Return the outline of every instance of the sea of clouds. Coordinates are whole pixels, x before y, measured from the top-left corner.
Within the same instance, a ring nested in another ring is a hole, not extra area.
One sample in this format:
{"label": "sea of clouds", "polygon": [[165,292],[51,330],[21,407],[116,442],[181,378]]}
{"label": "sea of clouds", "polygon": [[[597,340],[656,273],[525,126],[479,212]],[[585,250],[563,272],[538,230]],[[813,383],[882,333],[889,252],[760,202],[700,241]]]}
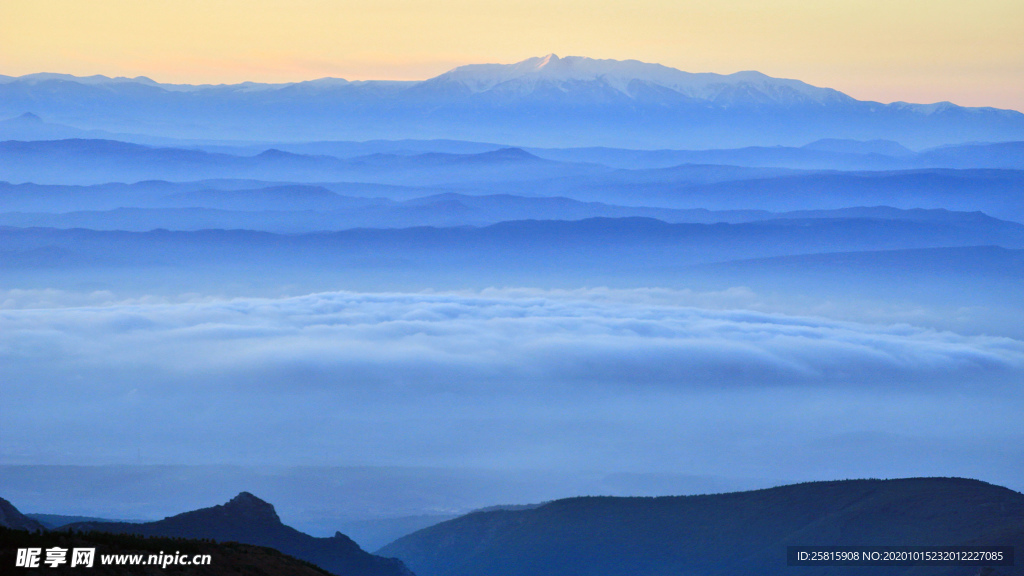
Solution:
{"label": "sea of clouds", "polygon": [[1024,430],[1018,415],[1024,406],[1024,342],[1006,337],[970,336],[907,325],[883,325],[751,311],[758,297],[743,288],[711,293],[649,289],[586,289],[574,290],[496,289],[453,293],[322,293],[288,298],[219,300],[195,296],[121,301],[109,293],[73,294],[50,290],[0,293],[0,362],[5,410],[1,459],[10,463],[217,463],[348,464],[566,468],[799,477],[929,474],[1001,477],[1022,471]]}

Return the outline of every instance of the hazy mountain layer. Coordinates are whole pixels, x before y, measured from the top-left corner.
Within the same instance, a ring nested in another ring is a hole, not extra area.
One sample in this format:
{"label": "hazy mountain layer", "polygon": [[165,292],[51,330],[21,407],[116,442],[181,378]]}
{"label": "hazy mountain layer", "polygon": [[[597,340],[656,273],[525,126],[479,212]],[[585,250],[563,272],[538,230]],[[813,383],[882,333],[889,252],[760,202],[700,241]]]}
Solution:
{"label": "hazy mountain layer", "polygon": [[921,211],[896,212],[896,218],[884,217],[886,210],[849,211],[826,217],[830,213],[735,224],[671,224],[651,219],[591,219],[576,222],[520,221],[475,228],[356,229],[341,232],[287,235],[242,230],[164,231],[141,232],[0,228],[0,254],[12,307],[42,290],[84,295],[99,290],[109,299],[155,295],[174,297],[188,293],[248,296],[272,296],[341,290],[369,291],[480,290],[495,287],[577,288],[584,287],[637,288],[655,287],[713,292],[741,289],[753,292],[733,305],[800,315],[817,314],[851,320],[890,323],[896,321],[972,334],[985,333],[1023,337],[1024,316],[1020,306],[1024,232],[1020,225],[979,215]]}
{"label": "hazy mountain layer", "polygon": [[348,181],[425,186],[447,183],[466,183],[499,181],[518,181],[607,172],[609,168],[588,164],[574,164],[545,160],[517,148],[508,148],[475,154],[426,153],[412,156],[380,154],[344,159],[328,156],[302,155],[271,149],[249,157],[181,148],[159,148],[109,140],[71,140],[25,142],[15,141],[0,142],[0,175],[7,181],[47,184],[93,184],[150,180],[188,181],[215,178],[238,178],[298,182]]}
{"label": "hazy mountain layer", "polygon": [[37,521],[49,530],[55,529],[69,524],[87,522],[122,522],[126,520],[106,518],[69,515],[28,513],[27,516]]}
{"label": "hazy mountain layer", "polygon": [[[578,220],[596,217],[646,217],[672,223],[738,223],[778,219],[801,219],[870,218],[887,220],[935,221],[939,222],[996,221],[979,212],[970,213],[941,210],[904,210],[882,207],[773,213],[761,210],[712,211],[700,209],[676,209],[618,206],[595,202],[581,202],[566,198],[539,198],[504,195],[472,196],[450,193],[400,202],[341,197],[322,188],[313,196],[302,195],[303,186],[238,191],[205,191],[175,194],[143,203],[194,204],[187,208],[125,208],[51,213],[29,212],[0,212],[0,225],[20,227],[81,228],[99,230],[148,231],[158,229],[176,230],[241,229],[285,233],[303,233],[361,228],[400,228],[420,226],[452,227],[488,225],[511,220]],[[59,198],[45,206],[40,193],[34,198],[9,199],[9,204],[26,203],[33,207],[48,207],[59,212],[61,203],[73,206],[91,202],[100,205],[116,202],[114,198],[80,194],[73,198]],[[310,209],[311,205],[348,207],[322,210]],[[64,195],[65,190],[49,190],[52,196]]]}
{"label": "hazy mountain layer", "polygon": [[156,231],[140,233],[42,229],[0,228],[0,259],[8,269],[88,267],[137,267],[170,266],[200,269],[250,266],[291,270],[306,267],[407,269],[420,271],[454,269],[537,271],[571,270],[580,275],[613,269],[640,274],[645,270],[748,258],[830,252],[983,245],[1024,248],[1024,225],[987,218],[962,221],[929,221],[864,219],[785,219],[737,224],[672,224],[646,218],[592,219],[574,222],[542,221],[507,222],[480,228],[452,228],[360,229],[328,233],[285,235],[248,231],[207,230],[195,232]]}
{"label": "hazy mountain layer", "polygon": [[935,170],[864,172],[820,172],[745,179],[730,179],[717,182],[695,184],[668,174],[659,180],[643,180],[630,173],[618,173],[619,178],[605,177],[536,181],[526,184],[497,184],[487,187],[491,191],[517,193],[525,191],[537,196],[566,196],[577,200],[629,205],[655,206],[681,209],[794,211],[842,209],[858,206],[890,206],[903,209],[925,208],[984,212],[989,215],[1015,221],[1024,221],[1024,201],[1018,191],[1024,183],[1024,172],[1005,170]]}
{"label": "hazy mountain layer", "polygon": [[[1024,184],[1023,171],[994,169],[930,169],[859,172],[797,172],[781,169],[707,165],[686,165],[656,169],[616,170],[600,165],[543,159],[519,149],[504,149],[476,154],[425,153],[412,155],[380,154],[347,159],[296,154],[271,150],[248,156],[173,148],[157,148],[103,140],[0,142],[0,178],[16,184],[0,184],[0,211],[64,211],[126,207],[198,207],[253,210],[325,210],[374,205],[364,197],[409,199],[447,192],[569,198],[582,201],[634,206],[686,209],[787,211],[831,209],[877,205],[905,208],[939,208],[968,211],[980,210],[1000,218],[1024,222],[1024,200],[1018,192]],[[103,185],[76,189],[43,187],[37,184]],[[445,205],[437,206],[438,223],[444,223]],[[183,181],[179,185],[151,180]],[[137,182],[126,186],[108,182]],[[556,211],[546,218],[562,218]],[[514,211],[505,219],[517,218]]]}
{"label": "hazy mountain layer", "polygon": [[[699,150],[631,150],[604,148],[528,149],[534,153],[547,159],[577,162],[594,162],[618,168],[663,168],[686,164],[698,164],[828,170],[890,170],[932,168],[983,168],[1024,169],[1024,142],[974,143],[945,146],[913,152],[896,142],[883,140],[869,141],[845,139],[824,139],[798,147],[781,146]],[[321,149],[310,144],[309,150]]]}

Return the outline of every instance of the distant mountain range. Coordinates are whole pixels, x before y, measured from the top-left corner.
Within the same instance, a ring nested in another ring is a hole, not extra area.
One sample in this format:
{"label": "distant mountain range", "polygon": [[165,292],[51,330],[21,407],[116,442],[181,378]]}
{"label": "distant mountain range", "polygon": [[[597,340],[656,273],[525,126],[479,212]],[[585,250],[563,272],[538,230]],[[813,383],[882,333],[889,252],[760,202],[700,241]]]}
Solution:
{"label": "distant mountain range", "polygon": [[49,530],[61,527],[69,524],[87,522],[141,522],[141,520],[131,521],[133,520],[115,520],[108,518],[92,517],[72,515],[42,514],[38,513],[30,513],[25,516],[37,521]]}
{"label": "distant mountain range", "polygon": [[538,220],[509,221],[482,227],[360,229],[302,234],[277,234],[247,230],[154,231],[142,232],[0,227],[0,262],[10,270],[71,266],[78,268],[175,266],[191,269],[215,269],[232,264],[265,268],[276,266],[297,273],[304,268],[415,270],[424,275],[512,270],[520,272],[562,269],[564,274],[586,274],[601,270],[645,275],[645,267],[652,270],[741,259],[856,251],[994,245],[1014,249],[1024,249],[1024,225],[983,216],[951,218],[939,211],[919,218],[899,218],[904,213],[896,211],[897,218],[826,218],[820,217],[763,220],[733,224],[672,224],[649,218],[590,218],[576,221]]}
{"label": "distant mountain range", "polygon": [[554,501],[532,509],[477,512],[418,531],[382,548],[378,553],[400,557],[420,576],[524,576],[542,574],[549,576],[617,576],[699,574],[708,576],[746,574],[771,575],[910,574],[1022,574],[1020,565],[979,572],[979,568],[849,567],[787,567],[786,546],[886,545],[893,546],[1010,545],[1024,547],[1024,494],[974,480],[950,478],[922,478],[893,480],[855,480],[799,484],[757,491],[698,496],[643,498],[586,497]]}
{"label": "distant mountain range", "polygon": [[[544,158],[519,148],[503,148],[471,154],[440,152],[406,154],[380,153],[344,158],[320,154],[302,154],[273,149],[250,155],[185,148],[153,147],[111,140],[74,140],[0,142],[0,211],[43,211],[47,212],[128,207],[196,207],[259,210],[327,210],[372,205],[365,197],[403,199],[432,196],[445,192],[560,197],[628,206],[723,210],[769,210],[832,209],[882,204],[899,208],[941,208],[970,211],[981,210],[996,217],[1024,221],[1024,200],[1017,192],[1024,181],[1024,171],[1007,168],[1024,167],[1024,143],[955,147],[896,157],[845,154],[800,148],[769,148],[696,152],[663,151],[660,155],[691,162],[664,168],[616,169],[590,160],[616,152],[607,150],[543,151],[561,159]],[[802,170],[773,166],[851,161],[849,158],[889,159],[888,165],[951,164],[958,168],[925,168],[864,171]],[[116,182],[139,183],[132,189],[114,183],[106,189],[118,189],[116,202],[108,192],[63,190],[60,200],[30,184],[10,185],[3,182],[44,184],[89,185]],[[619,160],[628,163],[637,156],[620,150]],[[337,195],[362,196],[362,200],[343,199]],[[286,186],[282,183],[308,184],[317,186]]]}
{"label": "distant mountain range", "polygon": [[375,154],[344,159],[331,156],[298,154],[272,149],[246,156],[205,151],[188,148],[153,147],[111,140],[70,139],[54,141],[0,141],[0,178],[17,182],[84,184],[118,181],[129,182],[157,179],[176,181],[210,178],[250,178],[296,182],[349,181],[427,186],[443,183],[470,183],[500,180],[515,181],[606,173],[612,170],[604,166],[545,160],[518,148],[506,148],[474,154],[428,153],[413,155]]}
{"label": "distant mountain range", "polygon": [[152,536],[203,539],[211,539],[221,542],[235,542],[270,547],[300,559],[308,561],[338,576],[413,576],[401,561],[372,555],[364,551],[353,541],[339,532],[330,538],[315,538],[282,524],[272,505],[244,491],[225,504],[172,516],[160,521],[141,523],[87,522],[68,525],[62,528],[84,531],[94,531]]}
{"label": "distant mountain range", "polygon": [[429,80],[413,82],[375,81],[352,82],[331,78],[290,84],[184,85],[161,84],[146,78],[75,77],[61,74],[35,74],[16,78],[0,76],[0,117],[15,117],[27,112],[82,129],[166,137],[235,140],[275,140],[439,138],[506,142],[534,146],[571,146],[594,145],[645,148],[660,147],[705,148],[756,145],[798,145],[824,138],[890,139],[915,147],[974,141],[1024,140],[1024,113],[990,108],[967,108],[948,103],[926,104],[861,102],[837,91],[748,71],[733,74],[689,73],[656,64],[575,57],[559,58],[553,54],[508,65],[492,64],[462,66]]}
{"label": "distant mountain range", "polygon": [[[93,210],[59,211],[64,207],[89,203],[106,208],[119,197],[110,187],[92,186],[88,196],[68,187],[6,187],[0,183],[0,201],[7,201],[9,210],[18,205],[45,211],[20,211],[0,212],[0,226],[32,227],[142,232],[159,229],[186,231],[217,229],[240,229],[284,233],[305,233],[364,228],[384,228],[484,226],[512,220],[579,220],[597,217],[647,217],[671,223],[737,223],[791,219],[843,219],[860,218],[903,221],[998,224],[996,220],[980,212],[962,212],[933,209],[905,210],[882,206],[824,210],[807,210],[775,213],[763,210],[721,210],[632,207],[596,202],[583,202],[564,197],[540,198],[505,195],[474,196],[454,193],[439,194],[403,201],[346,197],[315,186],[285,186],[245,190],[207,190],[174,193],[158,198],[140,198],[145,207],[132,206]],[[12,193],[32,190],[35,195]]]}

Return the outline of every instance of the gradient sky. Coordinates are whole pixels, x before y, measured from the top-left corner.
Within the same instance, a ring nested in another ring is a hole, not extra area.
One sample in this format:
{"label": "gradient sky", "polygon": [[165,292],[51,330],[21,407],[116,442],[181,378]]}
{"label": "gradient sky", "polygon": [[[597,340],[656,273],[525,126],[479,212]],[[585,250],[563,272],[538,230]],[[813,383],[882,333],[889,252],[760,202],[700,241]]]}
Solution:
{"label": "gradient sky", "polygon": [[426,79],[461,64],[487,62],[509,63],[549,53],[656,62],[688,71],[729,73],[749,69],[835,88],[861,99],[922,102],[948,100],[964,105],[987,105],[1024,110],[1024,3],[1019,0],[979,0],[971,2],[944,0],[728,0],[713,2],[690,0],[421,0],[107,0],[1,0],[0,5],[0,74],[19,75],[42,71],[89,75],[145,75],[162,82],[194,83],[281,82],[332,76],[353,79]]}

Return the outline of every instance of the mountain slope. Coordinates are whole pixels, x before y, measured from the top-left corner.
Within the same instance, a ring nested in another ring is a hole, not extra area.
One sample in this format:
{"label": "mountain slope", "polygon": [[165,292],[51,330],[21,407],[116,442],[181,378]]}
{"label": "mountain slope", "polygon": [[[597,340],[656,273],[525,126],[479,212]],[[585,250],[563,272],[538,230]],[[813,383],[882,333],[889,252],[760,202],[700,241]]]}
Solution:
{"label": "mountain slope", "polygon": [[[401,557],[421,576],[466,576],[484,574],[492,576],[549,575],[634,576],[680,574],[861,574],[864,569],[809,568],[797,570],[786,566],[786,545],[951,545],[970,541],[1000,528],[1019,527],[1024,520],[1024,494],[973,480],[949,478],[925,478],[898,480],[855,480],[802,484],[756,491],[700,496],[644,498],[585,497],[555,501],[531,510],[478,512],[416,532],[382,548],[380,553]],[[907,569],[893,568],[871,574],[898,574]]]}
{"label": "mountain slope", "polygon": [[7,500],[0,498],[0,527],[19,530],[34,531],[38,531],[45,530],[45,527],[37,521],[24,515],[18,510]]}
{"label": "mountain slope", "polygon": [[153,536],[197,538],[208,538],[223,542],[230,541],[269,547],[310,562],[339,576],[412,576],[400,561],[374,556],[364,551],[353,541],[340,533],[331,538],[315,538],[282,524],[272,505],[246,492],[242,492],[226,504],[184,513],[155,522],[143,523],[80,523],[67,526],[74,529]]}

